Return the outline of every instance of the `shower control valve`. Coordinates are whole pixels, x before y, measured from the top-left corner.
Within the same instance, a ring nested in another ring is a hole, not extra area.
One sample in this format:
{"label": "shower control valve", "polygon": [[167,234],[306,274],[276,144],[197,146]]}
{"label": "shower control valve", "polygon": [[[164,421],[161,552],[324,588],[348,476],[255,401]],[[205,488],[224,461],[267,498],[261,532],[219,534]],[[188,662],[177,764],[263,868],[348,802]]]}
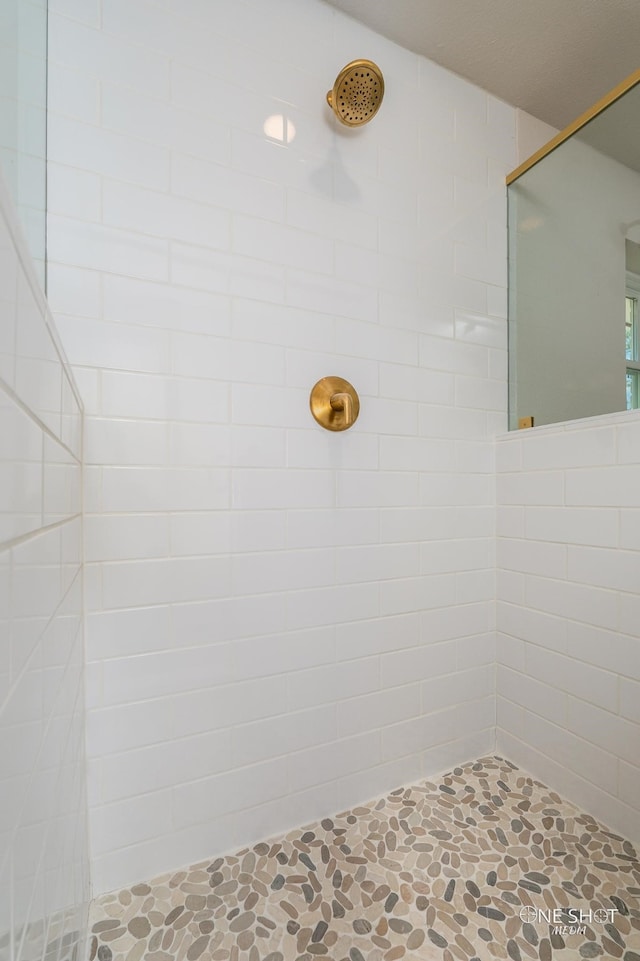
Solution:
{"label": "shower control valve", "polygon": [[360,404],[357,392],[349,382],[337,376],[330,376],[322,379],[316,383],[312,389],[310,397],[310,407],[312,415],[319,424],[327,430],[336,431],[343,431],[353,426],[359,414]]}

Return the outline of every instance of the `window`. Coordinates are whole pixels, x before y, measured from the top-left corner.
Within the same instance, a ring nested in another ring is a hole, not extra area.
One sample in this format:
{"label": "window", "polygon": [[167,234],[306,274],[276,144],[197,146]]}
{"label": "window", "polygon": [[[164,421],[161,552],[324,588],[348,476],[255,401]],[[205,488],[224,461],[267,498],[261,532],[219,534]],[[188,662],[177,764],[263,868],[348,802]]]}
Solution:
{"label": "window", "polygon": [[626,367],[626,409],[640,409],[640,321],[639,310],[640,288],[640,276],[628,275],[625,305],[625,345]]}

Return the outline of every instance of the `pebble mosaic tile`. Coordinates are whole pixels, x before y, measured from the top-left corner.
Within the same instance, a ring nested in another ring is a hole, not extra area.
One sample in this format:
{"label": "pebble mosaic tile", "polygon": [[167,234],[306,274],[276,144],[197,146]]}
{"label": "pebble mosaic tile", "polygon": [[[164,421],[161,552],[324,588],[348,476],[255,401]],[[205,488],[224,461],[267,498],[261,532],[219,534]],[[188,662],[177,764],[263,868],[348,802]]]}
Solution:
{"label": "pebble mosaic tile", "polygon": [[425,782],[399,789],[383,798],[227,856],[215,858],[97,899],[91,909],[90,961],[294,961],[399,961],[484,961],[488,959],[567,961],[594,958],[640,961],[640,864],[636,847],[504,759],[489,756],[456,768],[436,783]]}

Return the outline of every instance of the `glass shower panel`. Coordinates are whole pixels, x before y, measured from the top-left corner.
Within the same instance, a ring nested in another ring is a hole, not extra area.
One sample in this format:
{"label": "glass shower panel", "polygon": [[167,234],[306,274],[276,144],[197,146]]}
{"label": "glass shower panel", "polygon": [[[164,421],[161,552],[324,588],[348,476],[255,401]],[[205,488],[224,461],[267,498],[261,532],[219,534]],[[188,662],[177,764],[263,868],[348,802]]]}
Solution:
{"label": "glass shower panel", "polygon": [[509,334],[510,428],[532,419],[537,426],[638,408],[638,375],[640,368],[637,327],[637,306],[640,293],[640,139],[637,122],[640,110],[640,83],[635,83],[626,93],[510,183],[508,191],[509,223]]}
{"label": "glass shower panel", "polygon": [[41,282],[45,285],[46,211],[46,113],[47,89],[47,0],[0,0],[0,167],[2,175],[14,202]]}

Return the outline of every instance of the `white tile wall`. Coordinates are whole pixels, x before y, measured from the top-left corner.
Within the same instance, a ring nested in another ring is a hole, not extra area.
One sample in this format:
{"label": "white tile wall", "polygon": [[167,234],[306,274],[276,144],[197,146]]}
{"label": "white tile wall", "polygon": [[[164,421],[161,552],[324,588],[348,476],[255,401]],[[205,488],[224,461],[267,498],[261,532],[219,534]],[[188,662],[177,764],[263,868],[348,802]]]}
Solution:
{"label": "white tile wall", "polygon": [[[329,812],[492,747],[494,720],[486,666],[492,660],[493,534],[492,432],[506,427],[506,267],[504,174],[516,164],[515,111],[458,78],[385,40],[316,0],[221,0],[217,4],[104,0],[101,7],[57,0],[51,11],[51,60],[49,272],[51,301],[85,397],[88,415],[86,489],[90,787],[95,886],[98,893]],[[375,58],[386,75],[386,99],[375,121],[355,132],[341,128],[326,108],[325,93],[343,64],[360,55]],[[310,417],[307,396],[316,379],[333,373],[350,379],[361,395],[361,418],[350,432],[330,437]],[[156,777],[159,742],[173,755],[219,734],[208,761],[204,752]],[[270,117],[285,117],[290,141],[278,142],[263,127]],[[141,758],[154,776],[141,786]]]}
{"label": "white tile wall", "polygon": [[68,960],[84,949],[89,885],[84,749],[84,644],[82,624],[81,525],[81,405],[57,339],[15,211],[0,172],[0,294],[3,336],[0,378],[0,662],[0,752],[2,832],[0,846],[0,954],[15,961],[47,956]]}
{"label": "white tile wall", "polygon": [[501,587],[497,613],[498,643],[498,746],[505,755],[526,766],[620,832],[634,839],[639,835],[640,795],[633,787],[640,779],[640,639],[638,597],[640,586],[640,544],[637,538],[637,482],[640,421],[636,411],[510,434],[497,440],[499,534],[497,556]]}

